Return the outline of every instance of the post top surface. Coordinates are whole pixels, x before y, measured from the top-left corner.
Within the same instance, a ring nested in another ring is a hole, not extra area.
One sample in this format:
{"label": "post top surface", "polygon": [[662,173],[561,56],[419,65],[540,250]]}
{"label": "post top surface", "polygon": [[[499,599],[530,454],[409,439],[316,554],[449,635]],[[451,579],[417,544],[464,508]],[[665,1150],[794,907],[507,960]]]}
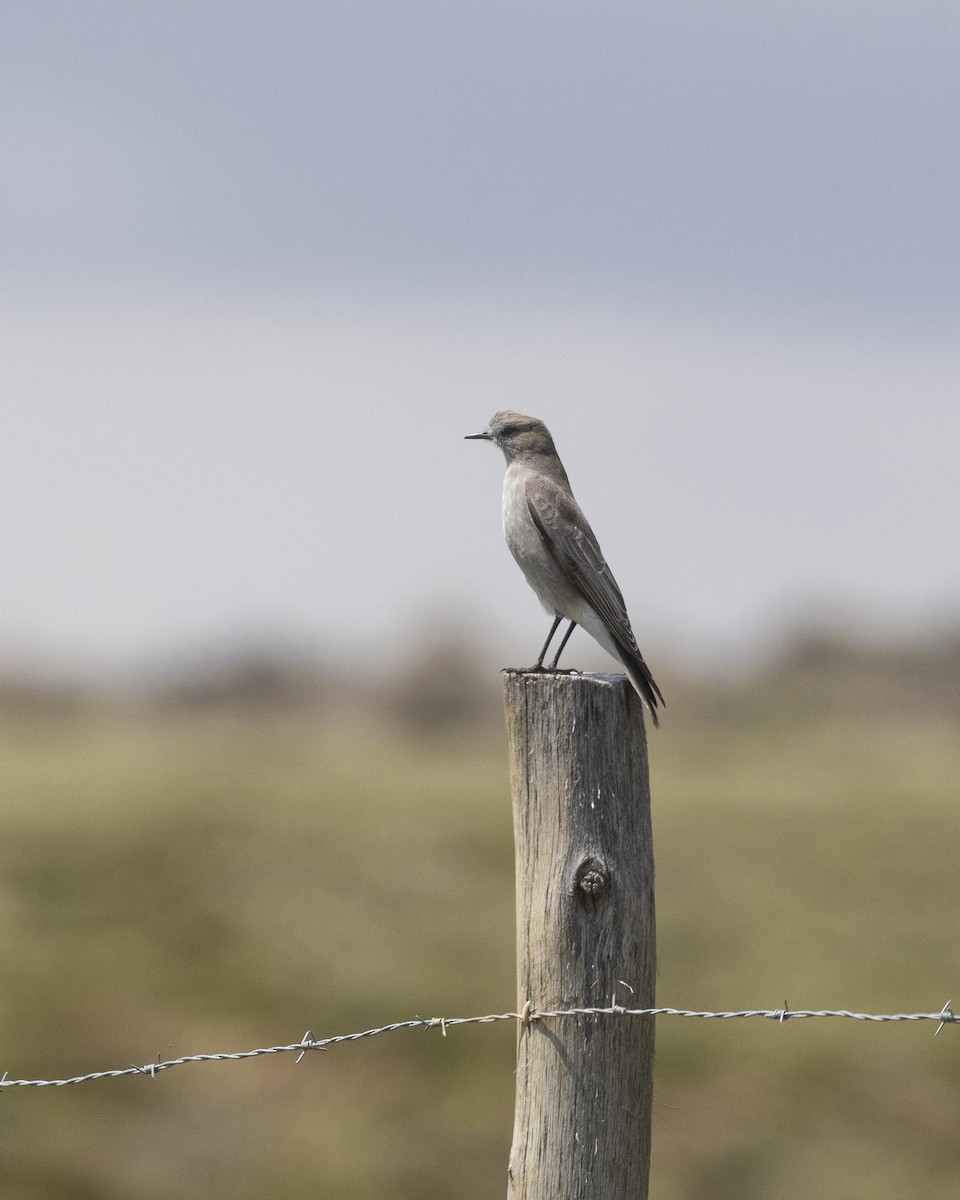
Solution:
{"label": "post top surface", "polygon": [[501,668],[501,676],[532,682],[542,681],[546,685],[572,685],[580,682],[605,686],[630,686],[627,676],[622,673],[588,672],[561,672],[531,671],[524,668]]}

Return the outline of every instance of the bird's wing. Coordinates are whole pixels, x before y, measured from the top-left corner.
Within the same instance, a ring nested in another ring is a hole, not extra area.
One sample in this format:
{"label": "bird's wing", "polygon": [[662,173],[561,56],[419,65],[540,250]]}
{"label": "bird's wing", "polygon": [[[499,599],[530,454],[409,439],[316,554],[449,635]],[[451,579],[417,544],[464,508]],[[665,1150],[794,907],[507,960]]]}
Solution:
{"label": "bird's wing", "polygon": [[547,549],[584,598],[601,618],[613,637],[633,647],[635,643],[622,594],[603,556],[594,534],[575,501],[552,481],[541,476],[534,485],[527,483],[525,497],[531,517]]}
{"label": "bird's wing", "polygon": [[529,481],[525,488],[525,497],[530,515],[547,549],[565,575],[602,620],[619,651],[621,659],[637,688],[647,701],[654,724],[658,724],[656,709],[658,701],[663,704],[663,697],[637,646],[621,591],[604,559],[595,535],[572,496],[553,481],[541,476],[534,485]]}

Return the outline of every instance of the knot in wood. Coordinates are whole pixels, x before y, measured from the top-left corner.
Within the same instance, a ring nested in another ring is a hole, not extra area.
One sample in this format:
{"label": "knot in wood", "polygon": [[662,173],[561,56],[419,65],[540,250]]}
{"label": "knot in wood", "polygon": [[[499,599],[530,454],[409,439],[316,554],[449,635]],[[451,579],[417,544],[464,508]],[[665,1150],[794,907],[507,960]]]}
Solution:
{"label": "knot in wood", "polygon": [[599,909],[606,901],[608,896],[610,880],[608,871],[603,862],[591,855],[585,858],[578,867],[575,876],[576,885],[579,889],[581,898],[589,909]]}

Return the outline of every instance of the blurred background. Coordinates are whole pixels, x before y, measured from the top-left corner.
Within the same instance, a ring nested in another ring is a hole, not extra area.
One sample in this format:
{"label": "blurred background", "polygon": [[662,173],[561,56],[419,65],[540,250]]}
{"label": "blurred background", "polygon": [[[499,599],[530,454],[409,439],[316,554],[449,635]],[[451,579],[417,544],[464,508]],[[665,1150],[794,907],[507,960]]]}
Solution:
{"label": "blurred background", "polygon": [[[512,832],[497,668],[533,661],[548,623],[501,541],[499,453],[461,439],[507,407],[545,419],[624,591],[639,641],[669,704],[651,743],[662,1004],[692,1008],[841,1007],[864,1011],[936,1011],[957,993],[960,823],[960,559],[957,538],[960,223],[956,8],[932,1],[786,5],[458,3],[9,3],[0,6],[2,496],[5,564],[0,612],[0,1074],[40,1078],[339,1033],[415,1015],[473,1015],[514,1006]],[[305,1058],[185,1068],[160,1078],[8,1093],[0,1135],[0,1196],[12,1198],[290,1196],[478,1197],[502,1193],[512,1124],[514,1031],[506,1025],[386,1038]],[[663,1200],[952,1197],[960,1186],[959,1061],[954,1030],[915,1026],[684,1022],[659,1024],[652,1194]],[[610,662],[579,632],[565,654],[568,665],[610,670]]]}

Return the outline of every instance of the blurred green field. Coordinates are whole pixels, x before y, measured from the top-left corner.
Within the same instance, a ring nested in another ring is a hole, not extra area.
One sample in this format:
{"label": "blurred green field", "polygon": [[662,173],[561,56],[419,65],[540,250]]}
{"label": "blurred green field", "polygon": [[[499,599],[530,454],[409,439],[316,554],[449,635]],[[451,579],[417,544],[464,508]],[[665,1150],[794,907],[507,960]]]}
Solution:
{"label": "blurred green field", "polygon": [[[0,1074],[42,1079],[199,1052],[238,1050],[345,1032],[412,1016],[475,1015],[514,1006],[512,835],[504,740],[496,727],[416,734],[380,721],[101,709],[58,718],[11,714],[0,723]],[[942,717],[725,721],[684,715],[681,707],[650,740],[657,866],[660,1004],[696,1008],[848,1008],[860,1011],[933,1011],[960,995],[960,743],[956,721]],[[73,1088],[5,1090],[2,1098],[0,1196],[5,1200],[325,1196],[337,1200],[503,1196],[512,1122],[514,1029],[506,1023],[439,1032],[403,1032],[309,1056],[186,1066],[158,1077],[100,1081]],[[891,1200],[908,1195],[943,1200],[960,1195],[960,1028],[851,1022],[713,1022],[663,1018],[659,1023],[652,1191],[655,1200]]]}

